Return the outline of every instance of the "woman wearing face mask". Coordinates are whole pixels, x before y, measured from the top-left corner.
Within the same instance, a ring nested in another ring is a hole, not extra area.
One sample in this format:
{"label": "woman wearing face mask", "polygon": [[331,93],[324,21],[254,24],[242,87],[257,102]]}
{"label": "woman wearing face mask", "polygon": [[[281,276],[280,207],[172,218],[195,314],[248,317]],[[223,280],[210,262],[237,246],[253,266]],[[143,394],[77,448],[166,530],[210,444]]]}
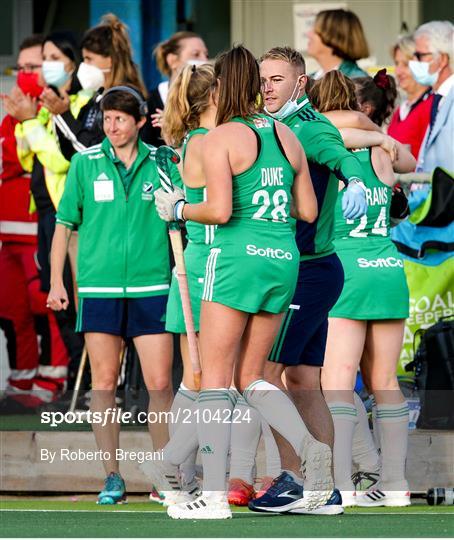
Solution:
{"label": "woman wearing face mask", "polygon": [[413,156],[417,157],[425,133],[430,120],[430,113],[432,105],[433,96],[431,87],[419,84],[414,78],[409,67],[409,62],[413,57],[415,50],[415,44],[412,36],[403,36],[397,41],[392,50],[392,54],[395,66],[395,73],[398,85],[402,91],[406,93],[406,98],[395,111],[392,117],[388,130],[388,134],[402,143],[410,145]]}
{"label": "woman wearing face mask", "polygon": [[158,44],[153,53],[156,59],[157,67],[161,74],[168,79],[162,82],[155,88],[150,91],[150,96],[148,102],[148,107],[151,114],[151,125],[147,124],[144,129],[142,135],[145,140],[155,146],[160,146],[164,144],[161,134],[163,111],[167,98],[169,86],[178,74],[179,70],[187,63],[198,64],[204,64],[208,59],[208,50],[202,38],[197,33],[186,31],[182,31],[174,34],[167,40]]}
{"label": "woman wearing face mask", "polygon": [[357,60],[369,57],[369,49],[360,20],[354,13],[348,10],[339,9],[335,10],[325,10],[318,13],[316,17],[313,29],[308,32],[308,55],[312,56],[321,65],[320,69],[312,76],[316,79],[320,79],[327,71],[338,70],[350,78],[360,77],[368,75],[357,64]]}
{"label": "woman wearing face mask", "polygon": [[[50,278],[49,255],[52,237],[55,226],[55,213],[63,191],[69,164],[61,152],[55,132],[54,119],[52,113],[44,106],[40,105],[46,101],[46,96],[70,95],[70,107],[76,115],[81,105],[73,98],[80,87],[76,78],[76,72],[80,61],[77,43],[71,32],[55,32],[45,37],[42,49],[42,82],[44,89],[39,96],[40,104],[35,96],[19,95],[16,104],[17,110],[16,117],[19,121],[15,128],[18,158],[23,168],[31,173],[31,183],[30,188],[38,215],[38,260],[40,268],[41,289],[46,292],[50,286]],[[74,311],[62,316],[57,315],[57,321],[73,364],[76,365],[79,360],[83,344],[73,331],[75,316]],[[66,271],[68,289],[72,291],[70,267],[68,263]],[[66,369],[61,369],[60,376],[55,378],[63,383],[66,378]],[[47,381],[50,390],[56,393],[54,381]]]}
{"label": "woman wearing face mask", "polygon": [[145,95],[146,91],[137,68],[132,59],[132,50],[126,26],[114,14],[107,14],[102,17],[100,24],[88,30],[82,38],[81,47],[83,60],[77,72],[77,77],[82,88],[78,95],[79,99],[86,100],[78,115],[73,114],[68,99],[52,99],[52,103],[45,103],[55,115],[58,136],[63,153],[68,160],[74,153],[99,143],[104,139],[99,104],[99,93],[114,86],[123,85],[132,85]]}

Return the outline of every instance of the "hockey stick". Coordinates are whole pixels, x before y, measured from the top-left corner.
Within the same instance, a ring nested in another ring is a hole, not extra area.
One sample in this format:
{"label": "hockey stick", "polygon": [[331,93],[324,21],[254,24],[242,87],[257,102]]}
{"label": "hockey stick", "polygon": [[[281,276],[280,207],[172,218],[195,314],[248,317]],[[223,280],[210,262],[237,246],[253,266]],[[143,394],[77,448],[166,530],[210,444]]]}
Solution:
{"label": "hockey stick", "polygon": [[77,402],[80,390],[82,378],[84,373],[87,359],[87,349],[84,345],[80,361],[76,379],[73,391],[73,393],[70,405],[68,412],[74,412]]}
{"label": "hockey stick", "polygon": [[[186,329],[188,341],[189,354],[192,366],[194,383],[197,391],[200,389],[201,379],[201,369],[197,338],[195,330],[187,277],[185,264],[180,226],[176,221],[169,223],[169,235],[172,247],[174,257],[182,303],[183,313]],[[156,152],[156,162],[160,180],[161,186],[168,193],[173,192],[174,188],[170,176],[170,163],[176,165],[180,162],[180,157],[177,152],[168,146],[160,146]]]}

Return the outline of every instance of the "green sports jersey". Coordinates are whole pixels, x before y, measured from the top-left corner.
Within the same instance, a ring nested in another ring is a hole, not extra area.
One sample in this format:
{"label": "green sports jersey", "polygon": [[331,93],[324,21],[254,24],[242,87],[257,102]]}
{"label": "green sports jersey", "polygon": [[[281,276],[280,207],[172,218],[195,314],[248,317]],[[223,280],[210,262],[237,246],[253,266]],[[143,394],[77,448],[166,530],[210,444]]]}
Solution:
{"label": "green sports jersey", "polygon": [[154,192],[160,185],[155,159],[155,149],[138,140],[138,154],[128,173],[129,181],[125,186],[115,163],[116,157],[110,141],[106,137],[102,143],[75,155],[72,159],[63,195],[57,211],[57,222],[71,229],[77,227],[79,235],[77,267],[78,292],[80,297],[141,297],[168,294],[170,277],[167,225],[158,216],[154,201]]}
{"label": "green sports jersey", "polygon": [[290,213],[291,191],[295,175],[295,171],[283,153],[277,142],[274,120],[263,115],[254,115],[249,122],[239,118],[234,118],[233,121],[246,124],[256,133],[259,148],[257,159],[249,169],[232,178],[232,189],[233,195],[231,220],[249,220],[254,223],[272,226],[272,224],[289,224]]}
{"label": "green sports jersey", "polygon": [[337,317],[358,320],[376,320],[403,319],[408,316],[409,306],[409,295],[402,260],[389,235],[390,225],[389,217],[392,189],[378,178],[371,163],[371,151],[368,147],[352,151],[361,162],[364,172],[363,176],[368,204],[367,214],[358,219],[346,221],[342,214],[342,191],[339,192],[336,207],[336,225],[334,246],[344,268],[345,280],[341,295],[330,313],[330,317]]}
{"label": "green sports jersey", "polygon": [[258,152],[256,160],[249,169],[232,178],[232,217],[227,223],[218,227],[206,266],[202,299],[219,303],[249,313],[266,312],[281,313],[288,308],[295,289],[299,266],[298,251],[289,220],[291,193],[295,172],[281,150],[275,130],[274,120],[263,115],[255,115],[247,120],[237,118],[233,120],[247,125],[256,133]]}
{"label": "green sports jersey", "polygon": [[[213,242],[216,226],[214,225],[206,225],[192,221],[188,221],[186,224],[187,238],[188,242],[192,243],[209,245]],[[192,188],[185,185],[184,188],[187,202],[191,204],[197,204],[206,200],[206,188],[204,187]],[[189,132],[185,138],[183,145],[182,158],[185,159],[187,145],[190,139],[195,135],[200,134],[205,135],[209,130],[205,128],[197,128]]]}
{"label": "green sports jersey", "polygon": [[389,238],[390,224],[390,208],[392,193],[392,189],[378,178],[373,168],[371,161],[371,148],[363,148],[351,151],[360,161],[363,167],[364,173],[364,183],[366,187],[366,198],[368,205],[368,209],[366,214],[360,218],[353,220],[347,220],[343,217],[341,209],[343,190],[339,192],[336,205],[335,216],[335,239],[357,239],[373,237],[376,238]]}
{"label": "green sports jersey", "polygon": [[345,148],[342,138],[338,130],[326,117],[314,110],[307,97],[304,96],[298,100],[299,110],[282,121],[289,126],[299,139],[305,151],[308,160],[309,168],[318,204],[318,216],[315,222],[309,224],[302,221],[297,221],[296,238],[301,260],[307,260],[326,256],[334,252],[333,240],[334,236],[334,210],[337,198],[339,179],[347,184],[353,178],[363,179],[363,172],[360,161]]}

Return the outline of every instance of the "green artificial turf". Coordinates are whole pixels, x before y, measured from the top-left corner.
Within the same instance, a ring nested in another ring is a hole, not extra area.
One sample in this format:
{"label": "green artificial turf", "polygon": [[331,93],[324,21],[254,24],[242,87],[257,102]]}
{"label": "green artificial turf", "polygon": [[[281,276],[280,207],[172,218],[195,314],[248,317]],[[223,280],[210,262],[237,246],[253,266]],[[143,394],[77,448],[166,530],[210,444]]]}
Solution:
{"label": "green artificial turf", "polygon": [[454,507],[432,507],[425,505],[414,505],[409,508],[361,508],[347,509],[343,516],[274,516],[252,513],[245,509],[234,509],[233,520],[171,520],[159,504],[140,502],[117,506],[97,506],[94,502],[29,500],[0,501],[1,537],[59,537],[63,538],[80,537],[166,537],[170,538],[187,537],[270,537],[439,537],[452,537],[454,532]]}

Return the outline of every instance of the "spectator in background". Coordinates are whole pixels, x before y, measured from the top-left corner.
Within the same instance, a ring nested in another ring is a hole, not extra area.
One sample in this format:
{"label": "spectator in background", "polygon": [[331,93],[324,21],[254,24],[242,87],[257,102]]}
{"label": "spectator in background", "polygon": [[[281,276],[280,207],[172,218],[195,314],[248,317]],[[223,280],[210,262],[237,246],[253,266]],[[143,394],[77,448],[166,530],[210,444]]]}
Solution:
{"label": "spectator in background", "polygon": [[[38,214],[38,258],[42,291],[48,292],[50,286],[50,273],[49,256],[52,238],[55,226],[55,214],[64,189],[69,163],[61,153],[55,133],[52,114],[46,107],[39,107],[36,99],[23,93],[18,89],[13,90],[15,101],[15,118],[19,121],[15,128],[15,133],[19,160],[24,169],[31,172],[31,190]],[[76,94],[80,87],[77,81],[76,74],[80,59],[79,51],[74,35],[69,32],[54,32],[45,38],[42,51],[43,57],[42,73],[45,86],[40,98],[53,93],[60,96]],[[35,384],[36,390],[41,390],[40,397],[49,401],[56,398],[65,385],[67,374],[67,365],[55,367],[49,366]],[[71,358],[71,363],[75,370],[79,361],[83,345],[82,340],[74,333],[75,309],[68,313],[56,315],[62,336]],[[65,275],[68,290],[72,291],[72,279],[70,266],[68,262]]]}
{"label": "spectator in background", "polygon": [[415,44],[412,36],[402,36],[398,40],[391,50],[395,66],[395,74],[399,88],[406,94],[406,98],[394,112],[388,130],[388,134],[402,143],[410,146],[413,155],[416,159],[430,119],[430,114],[432,103],[432,90],[430,86],[419,84],[414,78],[409,67],[409,62],[413,57],[415,50]]}
{"label": "spectator in background", "polygon": [[[100,24],[88,30],[82,38],[81,47],[83,60],[76,74],[82,88],[78,95],[78,101],[85,100],[85,104],[76,115],[71,108],[67,95],[64,100],[55,100],[44,102],[55,116],[58,137],[63,154],[68,160],[77,152],[101,142],[105,137],[102,127],[102,118],[99,105],[99,97],[102,92],[114,86],[123,85],[132,85],[145,95],[146,90],[144,86],[138,69],[132,58],[132,50],[127,28],[118,17],[112,14],[106,14],[101,19]],[[86,95],[90,98],[87,102]]]}
{"label": "spectator in background", "polygon": [[[12,97],[4,95],[2,99],[7,113],[0,126],[1,148],[2,152],[0,194],[0,276],[0,326],[6,335],[10,372],[5,394],[13,399],[3,401],[4,410],[16,410],[12,403],[32,408],[42,402],[31,392],[39,374],[44,375],[47,370],[60,370],[60,365],[66,371],[68,356],[54,314],[46,310],[46,296],[40,289],[38,270],[35,258],[37,247],[37,213],[30,211],[30,174],[23,169],[17,155],[14,131],[18,121],[14,115],[20,115],[20,108]],[[17,62],[17,89],[13,90],[12,95],[22,94],[35,101],[44,90],[41,71],[43,36],[34,35],[25,39],[20,46]],[[39,348],[37,330],[41,337]]]}
{"label": "spectator in background", "polygon": [[415,46],[414,59],[408,63],[415,79],[419,84],[432,86],[434,94],[430,116],[430,121],[418,158],[417,170],[431,172],[438,166],[443,167],[449,171],[454,172],[454,29],[454,25],[448,21],[433,21],[422,25],[414,33]]}
{"label": "spectator in background", "polygon": [[152,125],[147,124],[144,128],[142,134],[143,140],[155,146],[160,146],[164,144],[161,134],[162,118],[164,106],[166,101],[170,84],[178,73],[179,69],[187,63],[200,64],[205,63],[208,59],[208,50],[202,38],[197,33],[186,31],[182,31],[174,34],[167,40],[158,44],[153,53],[156,59],[157,68],[163,76],[168,78],[168,80],[161,82],[158,87],[151,90],[148,102],[148,107],[151,114]]}
{"label": "spectator in background", "polygon": [[314,58],[322,67],[312,76],[316,79],[320,79],[326,72],[333,70],[339,70],[345,75],[351,78],[367,76],[367,73],[358,66],[357,60],[369,57],[369,47],[360,21],[354,13],[348,10],[337,9],[321,11],[317,14],[313,28],[308,34],[308,54]]}

